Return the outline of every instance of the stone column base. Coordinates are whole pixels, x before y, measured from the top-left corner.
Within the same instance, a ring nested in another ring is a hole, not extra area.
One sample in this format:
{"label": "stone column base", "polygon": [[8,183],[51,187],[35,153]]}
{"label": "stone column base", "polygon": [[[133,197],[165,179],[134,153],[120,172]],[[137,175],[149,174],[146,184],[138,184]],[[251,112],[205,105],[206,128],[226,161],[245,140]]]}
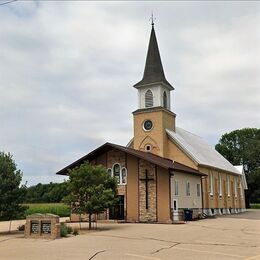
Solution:
{"label": "stone column base", "polygon": [[230,214],[230,212],[228,208],[224,208],[223,210],[223,214]]}
{"label": "stone column base", "polygon": [[214,208],[214,214],[217,215],[222,215],[221,209],[220,208],[216,208],[215,210]]}
{"label": "stone column base", "polygon": [[203,213],[207,215],[208,216],[212,216],[212,212],[211,209],[206,208],[208,209],[203,209]]}

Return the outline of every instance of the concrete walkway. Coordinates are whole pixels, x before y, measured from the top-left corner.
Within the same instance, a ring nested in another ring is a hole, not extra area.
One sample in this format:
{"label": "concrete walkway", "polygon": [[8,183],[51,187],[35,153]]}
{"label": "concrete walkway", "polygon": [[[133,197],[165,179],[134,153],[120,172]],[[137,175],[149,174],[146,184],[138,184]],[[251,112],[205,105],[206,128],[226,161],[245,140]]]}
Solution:
{"label": "concrete walkway", "polygon": [[182,225],[160,224],[131,224],[127,223],[117,224],[98,224],[98,230],[88,232],[84,230],[80,236],[65,238],[56,240],[24,239],[22,234],[4,235],[0,235],[0,259],[7,260],[11,259],[28,260],[32,259],[37,260],[46,259],[51,260],[82,259],[111,259],[115,260],[120,259],[132,260],[144,259],[153,260],[168,259],[170,260],[175,259],[188,260],[192,259],[207,260],[240,259],[249,260],[260,259],[260,210],[252,210],[248,212],[234,215],[216,217],[216,219],[209,219],[191,222]]}

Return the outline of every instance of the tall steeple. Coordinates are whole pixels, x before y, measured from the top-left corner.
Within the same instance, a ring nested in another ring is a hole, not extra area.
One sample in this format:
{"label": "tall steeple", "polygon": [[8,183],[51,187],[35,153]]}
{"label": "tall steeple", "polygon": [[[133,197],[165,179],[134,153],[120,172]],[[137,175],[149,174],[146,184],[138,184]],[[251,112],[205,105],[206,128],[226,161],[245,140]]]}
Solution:
{"label": "tall steeple", "polygon": [[175,132],[175,121],[176,115],[171,110],[171,104],[170,91],[174,89],[168,81],[166,80],[162,64],[156,37],[154,28],[153,19],[152,20],[152,26],[148,49],[146,60],[145,68],[142,80],[133,86],[138,90],[139,105],[137,110],[133,112],[134,120],[134,133],[133,148],[138,150],[150,152],[159,155],[163,157],[167,156],[168,150],[168,139],[166,129],[170,129]]}
{"label": "tall steeple", "polygon": [[169,90],[173,90],[174,89],[170,83],[166,80],[164,73],[163,66],[161,60],[159,49],[154,28],[154,23],[152,20],[152,27],[151,31],[149,44],[147,54],[144,72],[142,80],[134,85],[134,87],[138,89],[139,88],[143,86],[156,83],[160,83],[166,86]]}

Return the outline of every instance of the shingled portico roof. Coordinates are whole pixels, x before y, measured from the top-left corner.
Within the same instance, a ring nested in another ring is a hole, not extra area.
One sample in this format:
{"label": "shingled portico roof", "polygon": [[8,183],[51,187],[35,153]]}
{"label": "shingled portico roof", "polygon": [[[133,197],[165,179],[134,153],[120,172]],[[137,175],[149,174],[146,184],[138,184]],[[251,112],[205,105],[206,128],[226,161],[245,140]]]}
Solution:
{"label": "shingled portico roof", "polygon": [[142,86],[147,85],[158,83],[161,83],[167,86],[170,90],[174,89],[171,84],[167,81],[165,77],[163,68],[160,55],[156,37],[154,28],[152,25],[152,28],[150,38],[147,55],[146,60],[145,68],[142,80],[134,85],[135,88],[138,88]]}
{"label": "shingled portico roof", "polygon": [[126,147],[110,143],[105,143],[105,144],[99,147],[83,157],[67,166],[56,173],[56,174],[61,175],[68,175],[68,170],[78,166],[81,164],[85,161],[90,161],[96,158],[98,155],[108,151],[114,148],[126,153],[155,164],[156,165],[169,170],[178,171],[200,176],[206,175],[202,173],[195,169],[191,168],[179,163],[153,154],[148,152],[145,152]]}

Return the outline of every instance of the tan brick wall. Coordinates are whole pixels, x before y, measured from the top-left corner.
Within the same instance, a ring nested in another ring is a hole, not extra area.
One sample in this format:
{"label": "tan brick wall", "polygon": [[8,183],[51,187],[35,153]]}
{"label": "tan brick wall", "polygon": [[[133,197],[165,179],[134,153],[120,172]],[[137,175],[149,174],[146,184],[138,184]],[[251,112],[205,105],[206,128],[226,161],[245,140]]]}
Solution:
{"label": "tan brick wall", "polygon": [[194,163],[192,159],[191,159],[175,144],[169,139],[167,139],[167,144],[168,150],[166,156],[166,157],[170,159],[178,162],[195,169],[198,169],[198,166]]}
{"label": "tan brick wall", "polygon": [[[157,146],[151,151],[154,153],[163,157],[164,157],[167,150],[167,138],[165,129],[168,128],[174,130],[175,128],[175,115],[172,113],[165,110],[163,108],[156,110],[148,110],[141,113],[134,113],[134,149],[141,150],[145,147],[147,137],[151,138],[147,142],[147,144],[151,144]],[[151,120],[153,123],[153,127],[151,131],[145,131],[143,128],[143,124],[145,120]]]}
{"label": "tan brick wall", "polygon": [[[214,189],[213,192],[213,196],[210,195],[210,190],[209,186],[210,178],[208,177],[203,179],[203,200],[204,208],[245,208],[244,191],[242,197],[241,195],[240,184],[241,180],[241,176],[232,174],[221,170],[218,170],[205,167],[199,167],[200,171],[208,175],[209,175],[210,171],[213,177],[213,185]],[[235,196],[234,185],[234,178],[237,178],[237,196]],[[220,174],[222,177],[222,196],[220,196],[220,185],[219,178]],[[228,175],[230,179],[230,196],[228,196]]]}
{"label": "tan brick wall", "polygon": [[[156,193],[157,195],[156,186],[156,176],[155,165],[140,159],[139,163],[139,220],[142,222],[153,222],[157,221],[157,198]],[[146,209],[146,194],[145,181],[140,179],[144,179],[145,177],[145,172],[146,168],[148,171],[148,178],[152,178],[155,180],[152,180],[148,181],[148,209]]]}

